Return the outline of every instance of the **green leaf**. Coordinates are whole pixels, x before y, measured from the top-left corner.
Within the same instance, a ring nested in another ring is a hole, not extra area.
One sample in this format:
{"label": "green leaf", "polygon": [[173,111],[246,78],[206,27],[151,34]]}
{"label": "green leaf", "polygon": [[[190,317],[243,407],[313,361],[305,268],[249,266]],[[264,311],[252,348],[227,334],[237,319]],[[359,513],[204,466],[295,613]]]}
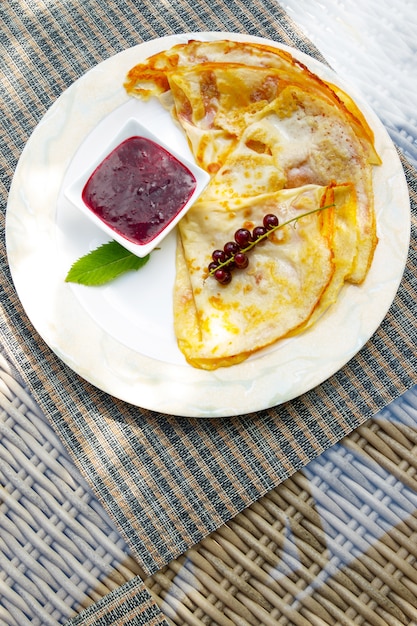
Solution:
{"label": "green leaf", "polygon": [[66,277],[65,281],[91,286],[97,286],[105,284],[113,280],[126,272],[138,270],[148,262],[150,255],[140,258],[127,250],[116,241],[111,241],[104,244],[77,260],[70,269]]}

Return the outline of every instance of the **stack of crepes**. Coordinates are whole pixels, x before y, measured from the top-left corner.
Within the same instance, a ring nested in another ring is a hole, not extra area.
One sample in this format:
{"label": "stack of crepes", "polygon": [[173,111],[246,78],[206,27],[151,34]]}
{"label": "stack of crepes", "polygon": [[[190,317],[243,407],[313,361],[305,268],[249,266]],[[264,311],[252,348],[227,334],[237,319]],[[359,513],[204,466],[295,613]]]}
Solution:
{"label": "stack of crepes", "polygon": [[[193,40],[157,54],[131,69],[124,84],[128,93],[141,98],[158,97],[184,131],[197,163],[212,176],[202,195],[179,224],[174,295],[174,325],[179,347],[188,362],[195,367],[211,370],[238,363],[263,347],[307,329],[335,302],[345,281],[362,284],[371,264],[377,240],[371,169],[381,163],[375,149],[373,133],[360,111],[350,97],[337,87],[320,79],[286,51],[269,45],[222,40],[206,42]],[[234,269],[232,282],[220,285],[207,270],[214,251],[233,239],[236,229],[262,225],[263,217],[271,213],[278,217],[281,224],[308,213],[273,232],[264,244],[252,247],[248,269]]]}

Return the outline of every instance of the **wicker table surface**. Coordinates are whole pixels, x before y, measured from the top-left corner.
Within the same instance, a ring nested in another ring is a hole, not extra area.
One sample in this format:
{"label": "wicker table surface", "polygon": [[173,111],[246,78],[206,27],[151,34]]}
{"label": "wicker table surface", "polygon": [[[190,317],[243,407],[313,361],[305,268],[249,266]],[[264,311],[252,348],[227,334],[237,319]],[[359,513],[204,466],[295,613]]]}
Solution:
{"label": "wicker table surface", "polygon": [[[13,626],[70,624],[153,623],[204,625],[374,625],[417,624],[417,388],[412,388],[366,423],[189,550],[150,577],[145,574],[70,458],[8,359],[0,357],[0,624]],[[282,4],[336,70],[348,76],[375,109],[394,140],[412,164],[417,165],[417,73],[414,65],[417,10],[411,0],[400,0],[392,10],[390,3],[370,0],[366,3],[305,0],[288,0]],[[130,618],[116,620],[98,611],[102,600],[122,588],[128,589],[139,576],[161,614],[140,618],[132,605]],[[395,46],[386,47],[387,29],[394,35]]]}
{"label": "wicker table surface", "polygon": [[411,390],[349,436],[165,568],[147,578],[58,441],[29,395],[3,360],[1,371],[1,470],[3,479],[0,524],[0,624],[13,626],[61,624],[140,576],[164,615],[174,624],[254,624],[373,624],[417,624],[417,391]]}

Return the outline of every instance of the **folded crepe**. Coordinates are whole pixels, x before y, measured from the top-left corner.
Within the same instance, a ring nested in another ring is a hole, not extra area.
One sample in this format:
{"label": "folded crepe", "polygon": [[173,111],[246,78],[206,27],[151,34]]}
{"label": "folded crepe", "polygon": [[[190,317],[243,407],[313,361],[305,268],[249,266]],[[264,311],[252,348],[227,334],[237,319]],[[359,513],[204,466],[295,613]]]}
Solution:
{"label": "folded crepe", "polygon": [[[336,299],[345,281],[359,284],[363,282],[371,264],[377,240],[372,183],[372,168],[381,162],[375,150],[372,131],[352,99],[339,88],[323,81],[287,52],[273,46],[220,40],[210,42],[190,41],[157,54],[130,70],[125,83],[126,92],[140,98],[158,97],[183,130],[198,164],[211,174],[211,180],[203,194],[179,225],[174,296],[174,326],[179,346],[188,362],[196,367],[211,369],[239,362],[260,348],[311,326]],[[238,228],[259,226],[267,212],[277,215],[281,224],[295,220],[273,232],[264,243],[251,249],[249,268],[234,271],[232,282],[226,286],[218,284],[207,270],[213,250],[222,248]]]}
{"label": "folded crepe", "polygon": [[[211,369],[240,362],[250,354],[284,337],[301,331],[311,324],[335,299],[352,266],[357,251],[355,194],[351,185],[328,188],[311,185],[299,189],[283,190],[250,198],[225,201],[220,204],[216,201],[199,200],[181,222],[179,243],[177,251],[177,269],[174,296],[174,325],[179,346],[189,363],[196,367]],[[231,283],[224,287],[208,274],[207,269],[213,249],[221,249],[224,244],[242,224],[249,229],[262,223],[263,215],[273,213],[278,217],[281,227],[272,233],[265,242],[254,247],[249,253],[249,267],[243,270],[234,269]]]}

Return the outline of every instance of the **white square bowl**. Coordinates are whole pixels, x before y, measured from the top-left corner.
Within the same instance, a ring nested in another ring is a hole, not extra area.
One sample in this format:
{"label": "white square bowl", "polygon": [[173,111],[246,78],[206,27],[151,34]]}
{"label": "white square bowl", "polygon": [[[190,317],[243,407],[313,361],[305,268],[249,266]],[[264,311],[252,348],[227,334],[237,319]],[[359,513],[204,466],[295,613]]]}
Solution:
{"label": "white square bowl", "polygon": [[[144,257],[152,251],[173,229],[196,201],[210,180],[209,174],[201,168],[166,145],[136,119],[131,118],[118,130],[113,138],[99,156],[64,192],[65,197],[99,228],[109,236],[138,257]],[[83,199],[83,190],[90,177],[99,166],[121,143],[130,138],[136,136],[148,139],[160,146],[190,171],[196,180],[196,185],[189,199],[181,209],[151,241],[142,244],[134,242],[108,225],[87,206]]]}

